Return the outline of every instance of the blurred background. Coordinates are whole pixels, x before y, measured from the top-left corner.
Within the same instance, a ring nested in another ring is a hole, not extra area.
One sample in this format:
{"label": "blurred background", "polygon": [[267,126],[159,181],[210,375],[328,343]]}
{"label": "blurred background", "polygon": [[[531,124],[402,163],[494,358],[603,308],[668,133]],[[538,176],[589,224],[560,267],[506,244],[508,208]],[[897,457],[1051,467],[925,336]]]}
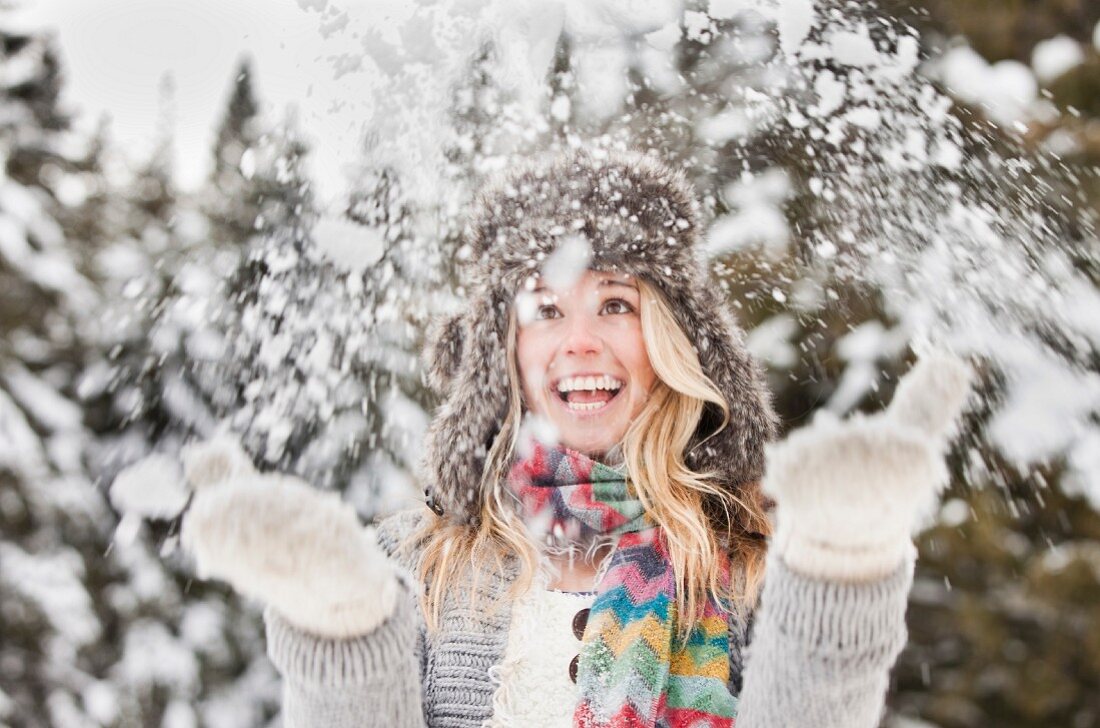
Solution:
{"label": "blurred background", "polygon": [[[144,4],[44,1],[0,9],[0,726],[278,726],[279,681],[265,656],[260,611],[217,584],[196,581],[176,545],[181,494],[171,491],[172,458],[185,442],[231,428],[261,468],[293,472],[352,501],[365,520],[418,502],[418,444],[436,401],[423,383],[418,355],[431,316],[462,305],[463,207],[486,177],[533,151],[582,144],[646,148],[687,170],[700,193],[706,229],[702,249],[765,365],[786,428],[798,427],[822,407],[839,414],[880,408],[922,344],[934,340],[975,356],[983,371],[981,396],[951,457],[953,483],[919,544],[920,558],[909,608],[910,640],[892,677],[885,726],[1100,727],[1100,314],[1095,217],[1100,210],[1100,6],[1092,0],[885,0],[877,4],[821,1],[335,3],[324,0]],[[153,452],[169,459],[116,488],[118,473]]]}

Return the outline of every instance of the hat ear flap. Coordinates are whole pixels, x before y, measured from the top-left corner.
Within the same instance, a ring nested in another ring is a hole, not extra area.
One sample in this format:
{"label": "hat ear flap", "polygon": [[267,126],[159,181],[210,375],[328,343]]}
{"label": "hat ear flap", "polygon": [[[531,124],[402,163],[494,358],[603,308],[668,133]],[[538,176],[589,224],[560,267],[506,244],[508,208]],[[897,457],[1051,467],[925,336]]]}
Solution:
{"label": "hat ear flap", "polygon": [[466,319],[468,326],[462,327],[461,355],[449,381],[446,399],[433,419],[426,436],[425,464],[428,504],[438,514],[460,523],[476,524],[479,518],[481,501],[480,489],[487,455],[504,422],[509,402],[509,388],[505,350],[507,307],[498,296],[487,296],[472,307]]}
{"label": "hat ear flap", "polygon": [[424,355],[426,367],[426,380],[431,389],[441,396],[447,396],[457,373],[461,362],[464,342],[464,329],[462,316],[458,314],[437,319],[430,326],[426,341]]}
{"label": "hat ear flap", "polygon": [[[682,291],[683,299],[672,302],[672,309],[683,329],[694,342],[702,370],[726,400],[729,410],[729,422],[715,434],[711,428],[698,432],[686,454],[688,464],[698,471],[715,473],[721,483],[762,508],[767,505],[758,487],[765,470],[765,445],[776,437],[778,423],[762,369],[744,346],[742,331],[718,296],[704,286],[689,286]],[[768,533],[766,523],[742,523],[742,527],[754,533]]]}

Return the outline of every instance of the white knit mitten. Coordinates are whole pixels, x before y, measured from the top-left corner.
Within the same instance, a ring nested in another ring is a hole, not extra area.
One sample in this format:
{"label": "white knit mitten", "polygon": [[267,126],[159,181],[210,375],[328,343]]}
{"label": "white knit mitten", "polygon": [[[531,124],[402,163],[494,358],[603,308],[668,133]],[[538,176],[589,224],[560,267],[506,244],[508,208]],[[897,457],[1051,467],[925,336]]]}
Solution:
{"label": "white knit mitten", "polygon": [[337,494],[318,491],[297,478],[281,474],[258,474],[235,442],[225,437],[188,448],[181,454],[186,475],[196,490],[190,509],[183,519],[181,545],[194,557],[198,577],[224,580],[240,593],[270,605],[292,625],[319,637],[344,638],[367,634],[392,614],[399,590],[395,567],[377,545],[373,532],[361,526],[353,507],[341,501]]}
{"label": "white knit mitten", "polygon": [[971,371],[967,364],[952,356],[936,355],[923,358],[899,384],[892,404],[886,411],[870,416],[855,415],[842,422],[830,416],[816,418],[813,423],[790,434],[784,441],[767,447],[767,469],[763,484],[765,492],[775,499],[777,527],[772,546],[789,568],[807,576],[849,582],[873,580],[888,575],[915,551],[910,536],[920,520],[934,505],[948,475],[944,461],[945,439],[969,393]]}

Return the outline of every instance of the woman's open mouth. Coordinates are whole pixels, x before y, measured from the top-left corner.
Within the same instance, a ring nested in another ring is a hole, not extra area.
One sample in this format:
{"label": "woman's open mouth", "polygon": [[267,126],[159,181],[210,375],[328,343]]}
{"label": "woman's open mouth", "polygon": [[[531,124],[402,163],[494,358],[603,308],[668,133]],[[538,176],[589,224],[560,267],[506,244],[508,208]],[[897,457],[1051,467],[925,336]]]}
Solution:
{"label": "woman's open mouth", "polygon": [[620,392],[625,385],[622,381],[609,375],[592,375],[590,376],[575,376],[565,377],[558,381],[556,388],[558,397],[565,405],[569,411],[577,413],[593,413],[606,407]]}

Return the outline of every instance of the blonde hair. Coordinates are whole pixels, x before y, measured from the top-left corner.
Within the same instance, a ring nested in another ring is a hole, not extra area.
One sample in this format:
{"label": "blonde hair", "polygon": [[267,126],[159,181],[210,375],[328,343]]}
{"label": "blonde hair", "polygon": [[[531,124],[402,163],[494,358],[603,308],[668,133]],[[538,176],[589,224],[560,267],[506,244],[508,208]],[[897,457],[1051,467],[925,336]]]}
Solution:
{"label": "blonde hair", "polygon": [[[710,593],[718,596],[735,608],[749,608],[755,603],[763,573],[764,535],[748,533],[736,524],[749,522],[767,530],[767,519],[759,502],[740,498],[714,481],[712,474],[695,472],[685,463],[685,455],[708,404],[722,412],[720,429],[730,425],[728,403],[703,371],[689,339],[678,326],[666,300],[652,284],[638,278],[642,337],[657,379],[641,412],[630,424],[621,444],[630,484],[643,506],[664,532],[677,583],[676,603],[682,637],[697,624]],[[477,581],[488,564],[490,572],[503,573],[509,553],[517,555],[520,573],[505,596],[516,598],[529,589],[538,567],[538,552],[519,517],[505,500],[504,482],[516,451],[523,412],[520,378],[516,356],[516,315],[510,317],[506,342],[510,408],[489,451],[480,488],[480,523],[476,526],[454,524],[430,512],[413,540],[422,544],[417,573],[424,586],[419,599],[429,630],[438,628],[445,595],[457,593],[473,570],[470,599],[477,593]],[[728,593],[721,588],[721,557],[724,550],[730,559],[731,579]]]}

